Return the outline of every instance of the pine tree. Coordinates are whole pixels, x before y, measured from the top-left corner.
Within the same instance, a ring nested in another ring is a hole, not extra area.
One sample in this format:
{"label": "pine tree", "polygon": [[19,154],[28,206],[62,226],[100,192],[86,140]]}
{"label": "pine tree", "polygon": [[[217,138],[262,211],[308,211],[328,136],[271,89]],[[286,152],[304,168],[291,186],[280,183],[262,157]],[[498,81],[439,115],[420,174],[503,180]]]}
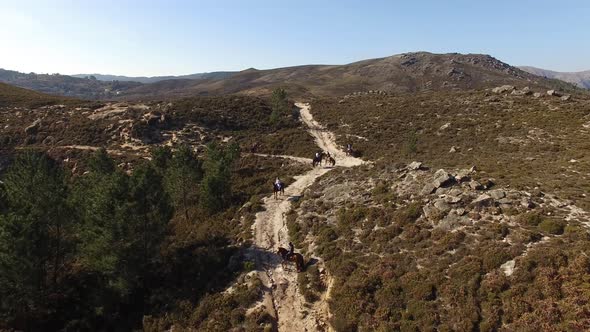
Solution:
{"label": "pine tree", "polygon": [[27,312],[33,308],[42,307],[47,293],[56,289],[59,278],[65,271],[65,265],[72,252],[68,236],[72,223],[70,209],[67,203],[67,188],[64,181],[65,174],[60,166],[46,155],[34,152],[27,152],[17,157],[6,173],[3,188],[7,211],[0,218],[0,307],[0,311],[27,316]]}
{"label": "pine tree", "polygon": [[231,168],[235,160],[239,159],[240,152],[238,144],[233,144],[223,149],[214,144],[210,144],[207,148],[207,156],[204,164],[205,170],[205,174],[201,186],[201,205],[208,213],[215,213],[220,211],[230,203],[231,195]]}
{"label": "pine tree", "polygon": [[154,259],[158,254],[160,246],[164,238],[168,222],[172,216],[173,210],[171,206],[169,197],[165,191],[163,185],[162,176],[149,164],[142,164],[133,173],[130,179],[130,186],[129,190],[131,202],[131,219],[128,223],[128,228],[125,233],[129,236],[129,249],[130,260],[136,262],[140,274],[145,273],[145,269]]}
{"label": "pine tree", "polygon": [[165,177],[164,181],[166,189],[172,200],[175,207],[183,211],[186,220],[189,221],[189,208],[197,204],[199,191],[199,184],[203,177],[202,163],[196,156],[189,146],[181,146],[174,154],[170,161],[165,173]]}

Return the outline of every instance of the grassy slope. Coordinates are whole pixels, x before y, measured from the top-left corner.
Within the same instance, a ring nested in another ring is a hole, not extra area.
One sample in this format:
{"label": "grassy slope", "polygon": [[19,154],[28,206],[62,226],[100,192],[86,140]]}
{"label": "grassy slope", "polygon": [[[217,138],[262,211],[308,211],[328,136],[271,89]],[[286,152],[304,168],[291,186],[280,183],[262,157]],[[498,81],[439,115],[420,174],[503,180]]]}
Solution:
{"label": "grassy slope", "polygon": [[[590,159],[585,152],[590,148],[590,130],[582,126],[590,120],[590,100],[584,96],[575,97],[574,101],[564,102],[557,98],[545,97],[538,99],[528,96],[495,96],[497,102],[490,101],[485,91],[473,92],[445,92],[392,96],[367,96],[349,99],[341,104],[335,99],[318,100],[312,104],[312,111],[319,121],[338,134],[338,142],[343,145],[351,141],[366,159],[384,161],[391,164],[404,163],[416,160],[424,162],[431,167],[470,167],[474,165],[502,184],[525,188],[539,187],[543,190],[556,192],[586,207],[590,207],[590,198],[585,196],[590,188]],[[448,152],[454,146],[459,151],[453,154]],[[440,129],[448,123],[448,128]]]}
{"label": "grassy slope", "polygon": [[32,108],[49,105],[63,104],[67,104],[71,105],[80,103],[81,102],[75,99],[57,96],[53,96],[30,90],[9,85],[10,84],[0,83],[0,107],[23,107]]}

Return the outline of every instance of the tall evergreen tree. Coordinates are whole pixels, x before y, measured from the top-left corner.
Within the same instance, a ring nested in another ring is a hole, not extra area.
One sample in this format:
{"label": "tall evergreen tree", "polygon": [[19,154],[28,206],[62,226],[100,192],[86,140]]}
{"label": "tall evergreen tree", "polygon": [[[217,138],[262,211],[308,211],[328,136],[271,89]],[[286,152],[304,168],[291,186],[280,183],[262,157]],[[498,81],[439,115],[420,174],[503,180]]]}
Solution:
{"label": "tall evergreen tree", "polygon": [[201,206],[210,213],[222,211],[223,207],[230,203],[231,195],[231,168],[235,160],[239,159],[240,153],[238,144],[233,144],[224,149],[214,144],[210,144],[207,148],[207,156],[204,164],[205,170],[205,176],[201,185]]}
{"label": "tall evergreen tree", "polygon": [[164,181],[166,189],[170,196],[176,208],[183,211],[186,220],[189,221],[189,207],[197,204],[199,189],[199,184],[203,177],[202,163],[196,156],[189,146],[182,146],[174,153],[166,171]]}
{"label": "tall evergreen tree", "polygon": [[131,219],[127,224],[128,228],[126,232],[130,237],[128,249],[129,255],[129,260],[137,264],[141,274],[145,272],[145,268],[157,257],[160,246],[164,238],[167,224],[172,216],[173,211],[169,197],[164,189],[162,177],[151,164],[142,164],[133,173],[130,179],[130,185],[129,190],[131,202]]}
{"label": "tall evergreen tree", "polygon": [[65,264],[71,253],[68,236],[72,221],[67,202],[67,190],[64,180],[64,171],[55,161],[44,154],[33,152],[27,152],[18,156],[6,173],[3,189],[7,207],[7,212],[0,216],[0,312],[23,317],[27,317],[32,308],[43,307],[48,293],[55,290],[59,279],[65,270]]}

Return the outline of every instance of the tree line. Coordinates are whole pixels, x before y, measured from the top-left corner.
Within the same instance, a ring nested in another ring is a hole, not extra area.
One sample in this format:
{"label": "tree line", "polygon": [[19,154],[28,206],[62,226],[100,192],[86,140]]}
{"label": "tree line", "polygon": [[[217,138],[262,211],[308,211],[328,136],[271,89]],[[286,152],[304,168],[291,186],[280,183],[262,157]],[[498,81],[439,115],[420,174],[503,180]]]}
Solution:
{"label": "tree line", "polygon": [[[45,153],[30,151],[18,154],[0,181],[0,328],[14,328],[22,330],[70,330],[121,329],[121,320],[129,322],[123,329],[135,328],[143,315],[166,303],[166,293],[158,291],[165,282],[177,284],[189,273],[197,285],[208,276],[202,272],[209,266],[221,265],[216,255],[221,249],[212,247],[212,243],[204,241],[201,249],[184,250],[177,244],[171,249],[171,220],[180,218],[189,223],[213,217],[231,206],[232,192],[231,174],[233,165],[241,154],[238,145],[220,146],[213,144],[208,146],[204,158],[199,158],[190,147],[184,146],[174,151],[168,148],[158,148],[153,151],[151,160],[138,164],[130,174],[122,172],[103,149],[96,151],[87,162],[88,173],[76,177]],[[194,267],[184,267],[188,260],[201,263]],[[176,250],[174,254],[166,254],[165,250]]]}

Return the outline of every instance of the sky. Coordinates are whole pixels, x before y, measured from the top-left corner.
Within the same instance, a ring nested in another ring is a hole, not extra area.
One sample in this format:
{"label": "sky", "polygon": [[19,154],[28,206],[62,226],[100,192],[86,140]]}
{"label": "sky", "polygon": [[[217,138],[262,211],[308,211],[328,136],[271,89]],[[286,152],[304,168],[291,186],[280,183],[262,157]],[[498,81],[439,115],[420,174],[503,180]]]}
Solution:
{"label": "sky", "polygon": [[26,72],[70,74],[93,73],[139,76],[176,75],[226,70],[263,69],[308,64],[340,64],[414,51],[474,53],[486,53],[513,65],[528,65],[559,71],[573,71],[590,70],[590,0],[496,0],[492,1],[464,0],[399,1],[395,0],[218,0],[214,1],[148,0],[0,0],[0,68]]}

